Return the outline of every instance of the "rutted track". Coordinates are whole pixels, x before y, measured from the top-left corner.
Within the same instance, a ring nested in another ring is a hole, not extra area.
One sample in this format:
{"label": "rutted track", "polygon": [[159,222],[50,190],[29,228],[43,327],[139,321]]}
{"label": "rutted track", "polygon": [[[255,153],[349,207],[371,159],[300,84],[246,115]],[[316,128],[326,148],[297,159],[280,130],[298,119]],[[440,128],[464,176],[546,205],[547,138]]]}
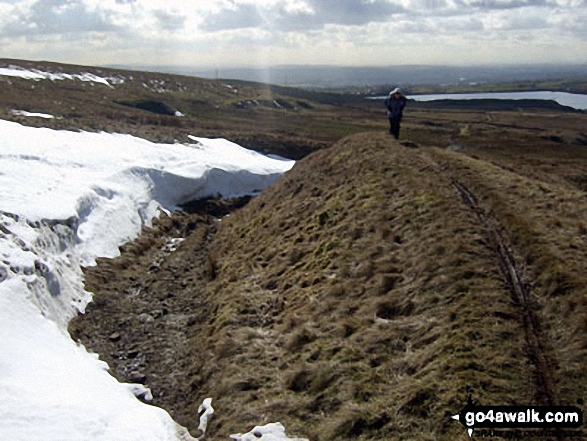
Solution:
{"label": "rutted track", "polygon": [[528,283],[524,283],[520,275],[521,270],[502,232],[498,221],[486,213],[479,205],[477,199],[466,186],[453,178],[451,183],[461,196],[465,204],[471,208],[486,231],[492,248],[498,258],[499,264],[514,302],[519,308],[525,334],[525,341],[527,345],[526,355],[534,366],[534,379],[536,386],[536,402],[542,404],[553,405],[557,403],[553,379],[552,360],[541,343],[544,339],[540,334],[540,327],[537,316],[533,312],[536,308],[536,303]]}

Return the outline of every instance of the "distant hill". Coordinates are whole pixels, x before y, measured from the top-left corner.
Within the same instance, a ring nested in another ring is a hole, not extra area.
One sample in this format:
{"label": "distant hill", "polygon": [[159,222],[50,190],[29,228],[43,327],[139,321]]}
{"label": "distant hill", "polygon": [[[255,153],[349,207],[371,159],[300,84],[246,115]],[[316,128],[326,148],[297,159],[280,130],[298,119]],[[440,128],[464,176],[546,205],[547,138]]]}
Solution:
{"label": "distant hill", "polygon": [[137,66],[135,69],[175,73],[210,78],[226,78],[262,82],[295,87],[330,88],[376,86],[384,84],[409,85],[460,85],[498,83],[521,81],[537,81],[566,79],[587,76],[587,65],[509,65],[487,66],[442,66],[419,65],[367,67],[319,66],[297,65],[273,66],[263,68],[233,68],[201,69],[185,66],[154,66]]}
{"label": "distant hill", "polygon": [[[243,80],[211,79],[168,73],[73,65],[39,61],[0,59],[0,117],[31,126],[44,126],[57,129],[101,131],[127,133],[160,142],[188,142],[187,135],[227,138],[244,146],[263,152],[298,159],[314,151],[328,146],[347,135],[368,130],[384,130],[387,123],[380,100],[364,100],[365,93],[387,92],[388,88],[361,87],[329,92]],[[275,68],[276,75],[284,74],[306,78],[336,78],[332,84],[342,84],[344,78],[383,80],[388,78],[386,68],[341,68],[292,66]],[[421,80],[467,74],[454,68],[412,67],[396,68],[397,80]],[[409,105],[413,110],[437,108],[438,104],[414,103]],[[484,110],[511,108],[516,109],[520,105],[499,103],[488,109],[485,102]],[[563,74],[552,67],[540,72],[542,76]],[[429,93],[434,90],[427,87],[419,91]],[[262,75],[258,79],[270,81],[270,77]],[[537,107],[547,107],[542,103],[533,103]],[[482,74],[484,70],[476,68],[475,72]],[[491,72],[500,73],[494,68]]]}

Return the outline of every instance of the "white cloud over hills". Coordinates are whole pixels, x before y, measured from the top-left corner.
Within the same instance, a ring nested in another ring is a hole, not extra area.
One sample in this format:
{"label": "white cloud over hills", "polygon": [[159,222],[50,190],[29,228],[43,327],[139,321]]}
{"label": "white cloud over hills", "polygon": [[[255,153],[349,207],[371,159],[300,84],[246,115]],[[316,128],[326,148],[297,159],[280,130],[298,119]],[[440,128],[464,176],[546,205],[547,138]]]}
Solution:
{"label": "white cloud over hills", "polygon": [[524,63],[587,62],[587,45],[586,40],[587,4],[585,0],[249,0],[216,0],[189,3],[176,0],[0,0],[0,57],[44,59],[83,64],[191,64],[195,66],[233,66],[281,64],[333,64],[346,65]]}

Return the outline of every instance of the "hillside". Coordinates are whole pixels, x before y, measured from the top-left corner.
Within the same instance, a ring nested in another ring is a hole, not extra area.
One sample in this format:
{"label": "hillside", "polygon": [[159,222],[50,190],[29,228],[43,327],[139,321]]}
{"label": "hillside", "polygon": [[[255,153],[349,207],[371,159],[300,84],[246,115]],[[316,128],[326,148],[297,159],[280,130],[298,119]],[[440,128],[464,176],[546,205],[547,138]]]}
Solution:
{"label": "hillside", "polygon": [[94,293],[94,301],[69,325],[70,336],[101,356],[120,381],[144,384],[153,391],[154,402],[198,436],[198,408],[205,397],[212,397],[216,413],[209,425],[206,440],[219,440],[259,424],[281,421],[289,434],[314,440],[469,439],[463,427],[449,417],[464,407],[469,389],[480,404],[576,404],[587,395],[587,305],[585,271],[587,264],[587,149],[586,114],[539,103],[454,106],[408,103],[399,143],[387,135],[387,122],[382,104],[351,95],[318,93],[254,83],[15,60],[0,60],[0,68],[31,72],[29,79],[0,74],[0,117],[23,124],[61,129],[128,133],[159,142],[187,142],[187,136],[222,137],[263,152],[299,159],[293,169],[258,197],[224,201],[213,199],[186,204],[184,211],[163,216],[134,241],[122,247],[119,259],[98,259],[98,266],[84,268],[86,289]]}
{"label": "hillside", "polygon": [[[124,247],[121,259],[104,261],[85,272],[89,289],[96,291],[95,303],[71,327],[72,336],[100,353],[122,380],[142,381],[154,390],[154,404],[167,408],[178,421],[197,434],[197,408],[203,397],[213,397],[217,414],[209,428],[209,439],[223,439],[243,427],[280,420],[291,434],[315,440],[348,439],[468,439],[463,427],[449,418],[466,404],[467,387],[473,388],[475,399],[484,404],[573,404],[587,392],[584,367],[587,360],[585,282],[586,212],[583,185],[574,175],[586,165],[584,148],[535,136],[531,146],[522,144],[515,129],[509,127],[490,147],[430,148],[411,149],[376,131],[352,136],[299,162],[282,180],[243,208],[222,219],[182,214],[165,219],[135,243]],[[186,237],[174,252],[163,252],[165,241],[173,237]]]}
{"label": "hillside", "polygon": [[[249,82],[226,80],[210,80],[186,76],[31,61],[0,59],[0,69],[30,72],[28,78],[0,75],[0,114],[2,118],[28,125],[50,127],[55,129],[101,131],[132,134],[157,142],[187,142],[187,135],[227,138],[242,145],[269,153],[286,154],[295,159],[331,144],[342,136],[373,128],[376,118],[371,118],[363,111],[353,111],[348,102],[362,101],[361,97],[347,97],[346,102],[340,94],[311,93],[296,89]],[[14,110],[53,116],[53,118],[36,118],[15,114]]]}
{"label": "hillside", "polygon": [[[347,135],[373,130],[384,130],[387,125],[385,109],[379,100],[365,100],[362,93],[328,93],[236,80],[214,80],[155,72],[146,72],[21,60],[0,59],[0,118],[26,125],[76,131],[80,130],[130,134],[156,142],[188,142],[188,135],[225,138],[254,150],[299,159],[314,151],[327,147]],[[532,123],[544,131],[558,129],[556,125],[539,125],[535,112],[560,114],[561,107],[545,101],[521,104],[517,102],[468,103],[468,108],[455,119],[452,115],[461,110],[450,103],[410,103],[410,119],[405,122],[406,129],[415,128],[417,133],[429,133],[432,127],[453,137],[458,133],[462,124],[485,122],[495,114],[500,119],[518,119],[517,111],[523,108],[535,114]],[[27,78],[16,77],[14,72],[24,74]]]}

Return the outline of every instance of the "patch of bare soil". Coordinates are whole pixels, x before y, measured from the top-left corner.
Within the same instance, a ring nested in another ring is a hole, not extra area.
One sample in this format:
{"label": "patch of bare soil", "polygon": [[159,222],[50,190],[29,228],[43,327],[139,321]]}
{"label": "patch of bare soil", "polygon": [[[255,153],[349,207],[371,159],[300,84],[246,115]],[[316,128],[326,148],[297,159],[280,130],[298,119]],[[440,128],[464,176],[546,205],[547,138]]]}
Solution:
{"label": "patch of bare soil", "polygon": [[[197,408],[204,398],[212,396],[216,414],[209,424],[209,440],[219,440],[257,425],[281,420],[290,434],[316,440],[469,439],[461,425],[449,418],[466,404],[468,387],[480,404],[574,404],[587,393],[587,298],[584,270],[587,266],[587,204],[584,191],[567,178],[575,172],[569,161],[586,168],[583,152],[571,143],[560,146],[559,156],[549,150],[554,144],[537,129],[535,148],[525,142],[531,123],[509,132],[495,125],[500,113],[486,126],[469,114],[467,130],[438,120],[426,136],[410,137],[408,148],[380,132],[355,135],[299,161],[278,183],[240,209],[218,220],[210,216],[179,214],[163,219],[136,242],[123,247],[122,256],[86,270],[87,288],[95,292],[95,302],[70,325],[72,336],[100,354],[121,381],[140,381],[153,389],[154,404],[166,408],[180,424],[197,434]],[[554,176],[532,162],[535,157],[556,164]],[[475,143],[489,132],[495,135],[491,145]],[[427,147],[435,130],[441,148]],[[469,144],[461,149],[445,149],[466,138]],[[411,136],[419,119],[405,130]]]}
{"label": "patch of bare soil", "polygon": [[[202,215],[175,214],[155,221],[153,228],[145,228],[142,235],[135,241],[121,248],[121,257],[114,259],[100,259],[96,267],[87,268],[85,272],[86,288],[96,294],[85,313],[70,322],[69,330],[73,339],[82,341],[88,349],[95,350],[112,368],[113,374],[121,381],[148,385],[152,389],[155,404],[165,408],[173,408],[179,403],[184,403],[193,392],[190,388],[190,373],[199,354],[194,354],[192,341],[198,333],[197,327],[209,319],[208,299],[202,294],[201,287],[209,281],[212,275],[207,252],[208,243],[216,227],[216,221],[212,216]],[[178,419],[192,418],[197,421],[197,414],[191,414]]]}

